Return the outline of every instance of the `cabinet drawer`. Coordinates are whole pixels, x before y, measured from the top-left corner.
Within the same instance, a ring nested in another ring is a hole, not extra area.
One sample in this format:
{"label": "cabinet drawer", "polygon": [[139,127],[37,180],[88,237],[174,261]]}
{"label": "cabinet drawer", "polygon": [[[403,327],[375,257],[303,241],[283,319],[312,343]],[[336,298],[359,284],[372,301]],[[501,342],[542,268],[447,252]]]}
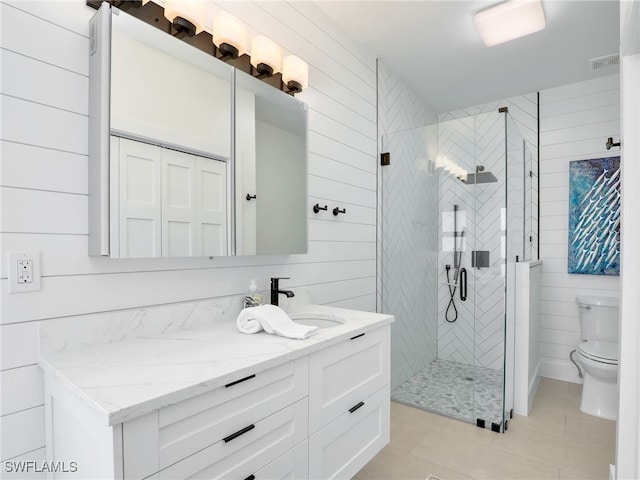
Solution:
{"label": "cabinet drawer", "polygon": [[199,450],[219,441],[226,436],[262,419],[274,412],[306,396],[308,387],[307,368],[307,360],[303,358],[289,362],[262,372],[257,372],[255,376],[227,386],[159,410],[159,429],[160,469],[172,464]]}
{"label": "cabinet drawer", "polygon": [[352,412],[348,411],[311,436],[309,440],[309,478],[314,480],[343,479],[350,479],[367,463],[389,442],[390,396],[389,386],[387,385],[362,401],[362,406]]}
{"label": "cabinet drawer", "polygon": [[309,361],[310,377],[314,379],[309,386],[310,432],[315,432],[365,398],[389,383],[390,368],[389,339],[389,325],[360,335],[339,344],[311,354]]}
{"label": "cabinet drawer", "polygon": [[215,479],[219,478],[232,479],[246,479],[260,470],[304,440],[308,436],[307,423],[308,406],[305,398],[253,424],[244,426],[245,432],[227,441],[223,440],[207,447],[159,472],[158,479]]}
{"label": "cabinet drawer", "polygon": [[142,478],[171,465],[196,452],[216,443],[232,433],[236,432],[301,399],[306,397],[308,390],[308,357],[303,357],[243,378],[214,390],[164,408],[143,417],[127,422],[123,425],[123,441],[127,452],[137,452],[124,458],[125,476],[129,478]]}
{"label": "cabinet drawer", "polygon": [[309,478],[308,463],[308,440],[305,440],[294,448],[259,470],[254,476],[256,480],[306,480]]}

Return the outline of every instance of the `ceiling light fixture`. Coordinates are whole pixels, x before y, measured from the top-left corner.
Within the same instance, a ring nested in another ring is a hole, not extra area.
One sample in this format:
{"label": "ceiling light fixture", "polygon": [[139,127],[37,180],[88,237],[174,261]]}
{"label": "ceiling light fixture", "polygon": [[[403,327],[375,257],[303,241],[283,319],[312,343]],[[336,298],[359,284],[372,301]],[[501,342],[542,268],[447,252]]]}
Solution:
{"label": "ceiling light fixture", "polygon": [[289,55],[283,59],[282,66],[282,80],[288,89],[288,93],[298,93],[308,87],[308,64],[295,55]]}
{"label": "ceiling light fixture", "polygon": [[281,70],[281,48],[275,42],[264,36],[261,35],[256,37],[252,40],[251,53],[251,63],[256,69],[259,78],[269,77]]}
{"label": "ceiling light fixture", "polygon": [[246,52],[247,38],[247,31],[245,25],[232,15],[225,11],[220,11],[213,20],[212,37],[213,43],[217,46],[218,50],[222,55],[222,59],[235,59]]}
{"label": "ceiling light fixture", "polygon": [[204,9],[205,3],[200,1],[178,0],[164,0],[164,15],[172,24],[176,37],[181,38],[187,36],[193,36],[199,33],[203,30],[203,19],[205,15]]}
{"label": "ceiling light fixture", "polygon": [[490,47],[543,30],[546,25],[544,12],[542,7],[541,0],[509,0],[478,12],[473,16],[473,21],[485,45]]}

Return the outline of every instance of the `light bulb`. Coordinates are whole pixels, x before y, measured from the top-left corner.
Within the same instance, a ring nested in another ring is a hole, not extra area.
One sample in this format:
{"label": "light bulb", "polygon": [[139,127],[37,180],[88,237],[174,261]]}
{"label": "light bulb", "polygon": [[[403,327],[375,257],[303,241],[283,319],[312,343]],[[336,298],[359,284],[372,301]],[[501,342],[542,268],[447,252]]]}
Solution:
{"label": "light bulb", "polygon": [[251,53],[251,63],[257,70],[260,75],[269,76],[273,75],[281,70],[281,49],[275,42],[264,36],[261,35],[256,37],[252,40]]}
{"label": "light bulb", "polygon": [[298,57],[294,55],[290,55],[284,58],[282,68],[283,74],[282,79],[290,91],[297,93],[308,87],[308,72],[309,74],[308,64]]}
{"label": "light bulb", "polygon": [[203,30],[206,13],[205,8],[206,4],[202,1],[176,0],[164,0],[164,15],[172,24],[179,33],[189,35],[195,35],[199,33]]}
{"label": "light bulb", "polygon": [[246,53],[247,41],[247,31],[245,25],[234,16],[225,11],[220,11],[214,19],[212,29],[212,38],[213,42],[220,50],[223,54],[235,58]]}

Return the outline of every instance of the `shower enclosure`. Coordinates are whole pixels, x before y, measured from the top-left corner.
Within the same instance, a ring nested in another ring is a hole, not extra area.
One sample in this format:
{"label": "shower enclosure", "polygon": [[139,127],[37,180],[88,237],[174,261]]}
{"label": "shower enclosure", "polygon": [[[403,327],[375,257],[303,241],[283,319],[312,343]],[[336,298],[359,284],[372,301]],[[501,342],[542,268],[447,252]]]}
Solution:
{"label": "shower enclosure", "polygon": [[391,165],[382,167],[382,235],[381,290],[382,310],[396,314],[392,332],[392,399],[499,431],[507,429],[513,401],[513,324],[507,315],[508,281],[507,263],[530,259],[532,252],[534,165],[533,157],[509,113],[501,110],[383,136],[383,151],[391,153]]}

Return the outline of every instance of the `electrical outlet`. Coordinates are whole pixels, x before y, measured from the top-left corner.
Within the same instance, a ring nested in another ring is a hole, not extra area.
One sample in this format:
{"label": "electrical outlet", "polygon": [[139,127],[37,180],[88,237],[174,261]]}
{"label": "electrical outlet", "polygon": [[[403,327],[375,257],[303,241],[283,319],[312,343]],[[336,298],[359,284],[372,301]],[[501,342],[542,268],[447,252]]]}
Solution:
{"label": "electrical outlet", "polygon": [[12,252],[8,253],[8,293],[14,293],[36,291],[40,290],[40,252],[36,251],[30,252]]}
{"label": "electrical outlet", "polygon": [[18,284],[33,283],[33,260],[27,259],[22,260],[18,260],[17,265],[17,280]]}

